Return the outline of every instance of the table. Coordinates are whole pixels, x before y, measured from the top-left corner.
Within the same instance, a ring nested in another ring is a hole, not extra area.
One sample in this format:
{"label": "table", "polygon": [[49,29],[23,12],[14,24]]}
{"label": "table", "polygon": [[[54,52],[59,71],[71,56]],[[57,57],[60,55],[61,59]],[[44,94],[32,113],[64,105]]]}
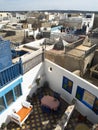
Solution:
{"label": "table", "polygon": [[41,105],[48,107],[53,110],[57,110],[58,107],[60,103],[59,100],[49,95],[45,95],[41,100]]}

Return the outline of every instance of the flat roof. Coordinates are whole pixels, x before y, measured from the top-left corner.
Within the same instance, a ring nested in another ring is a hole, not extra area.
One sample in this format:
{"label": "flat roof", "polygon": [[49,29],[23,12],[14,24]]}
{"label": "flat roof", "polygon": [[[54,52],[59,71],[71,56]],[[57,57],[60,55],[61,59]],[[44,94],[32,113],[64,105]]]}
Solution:
{"label": "flat roof", "polygon": [[73,49],[69,51],[68,50],[67,54],[70,55],[77,57],[83,57],[81,56],[85,55],[85,51],[76,49]]}
{"label": "flat roof", "polygon": [[85,51],[87,51],[91,48],[83,45],[80,45],[75,48],[77,49]]}

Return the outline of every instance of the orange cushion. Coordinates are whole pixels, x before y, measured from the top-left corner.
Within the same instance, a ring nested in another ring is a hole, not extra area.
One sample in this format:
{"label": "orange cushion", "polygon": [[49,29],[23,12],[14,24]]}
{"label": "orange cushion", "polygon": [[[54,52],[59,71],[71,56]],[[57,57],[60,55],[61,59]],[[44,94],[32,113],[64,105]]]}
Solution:
{"label": "orange cushion", "polygon": [[21,122],[24,120],[27,115],[31,112],[32,108],[32,107],[29,108],[23,107],[17,112],[16,112],[20,117]]}

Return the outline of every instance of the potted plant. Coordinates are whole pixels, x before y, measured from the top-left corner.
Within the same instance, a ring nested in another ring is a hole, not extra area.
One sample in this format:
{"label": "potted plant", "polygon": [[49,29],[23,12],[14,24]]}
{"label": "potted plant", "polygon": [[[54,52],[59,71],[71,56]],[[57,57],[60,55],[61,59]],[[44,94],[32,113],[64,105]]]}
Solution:
{"label": "potted plant", "polygon": [[6,123],[2,123],[1,128],[1,130],[7,130],[7,126]]}

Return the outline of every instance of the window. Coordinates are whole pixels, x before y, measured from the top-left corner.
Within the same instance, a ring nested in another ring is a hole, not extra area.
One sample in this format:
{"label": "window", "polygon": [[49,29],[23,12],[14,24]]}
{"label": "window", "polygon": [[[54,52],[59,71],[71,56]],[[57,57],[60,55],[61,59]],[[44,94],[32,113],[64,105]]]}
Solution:
{"label": "window", "polygon": [[72,92],[73,82],[69,79],[68,78],[63,76],[63,81],[62,88],[64,89],[71,94]]}
{"label": "window", "polygon": [[98,98],[96,98],[93,106],[93,110],[98,116]]}
{"label": "window", "polygon": [[0,97],[0,113],[5,109],[5,105],[4,102],[3,97]]}
{"label": "window", "polygon": [[77,88],[76,97],[77,99],[81,101],[81,102],[87,106],[92,109],[95,99],[95,96],[86,90],[82,88],[79,86]]}
{"label": "window", "polygon": [[93,95],[89,92],[85,90],[84,93],[83,98],[83,102],[86,103],[92,107],[93,107],[94,102],[95,100],[95,96]]}
{"label": "window", "polygon": [[82,101],[83,93],[84,93],[84,89],[79,86],[77,87],[76,98],[81,101]]}
{"label": "window", "polygon": [[14,102],[22,95],[22,90],[21,85],[22,79],[21,81],[22,78],[17,79],[19,80],[15,80],[17,81],[13,83],[0,92],[0,113],[1,113],[5,110]]}
{"label": "window", "polygon": [[22,95],[21,91],[21,87],[20,84],[14,88],[14,91],[16,99],[21,95]]}
{"label": "window", "polygon": [[5,95],[6,101],[8,106],[9,105],[14,101],[14,98],[12,90],[10,91],[6,94]]}
{"label": "window", "polygon": [[77,86],[76,97],[78,100],[84,104],[93,111],[97,114],[98,114],[98,98],[88,91],[79,86]]}
{"label": "window", "polygon": [[[10,91],[5,94],[1,96],[3,97],[0,97],[0,113],[2,113],[4,109],[5,109],[19,97],[22,95],[21,84],[19,84],[16,86],[11,90],[8,90]],[[5,101],[4,99],[5,96]]]}

